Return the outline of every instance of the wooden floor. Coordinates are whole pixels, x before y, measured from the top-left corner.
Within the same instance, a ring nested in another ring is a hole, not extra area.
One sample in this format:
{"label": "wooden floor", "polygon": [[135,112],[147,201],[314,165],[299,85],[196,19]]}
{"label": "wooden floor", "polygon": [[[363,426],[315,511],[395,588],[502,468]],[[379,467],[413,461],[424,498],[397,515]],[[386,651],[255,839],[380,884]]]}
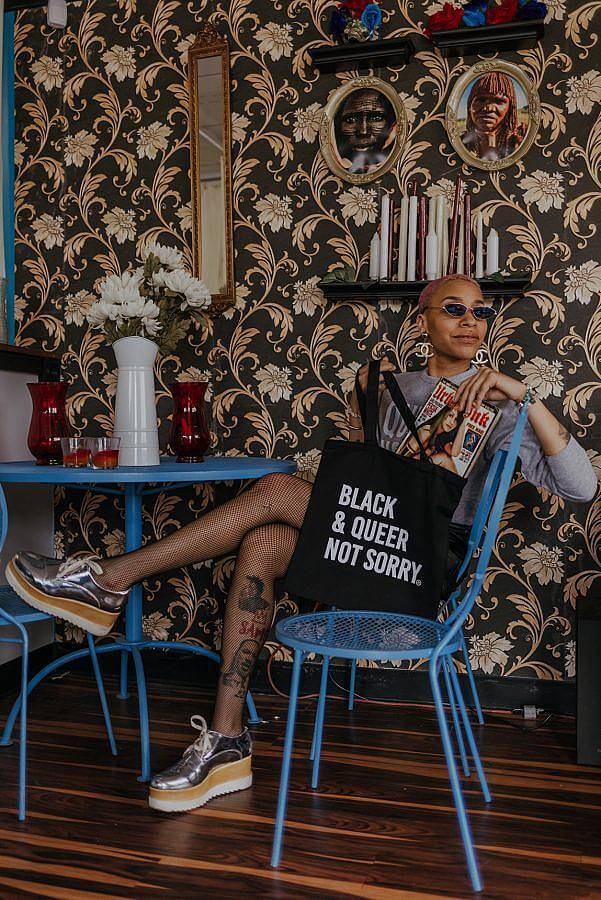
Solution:
{"label": "wooden floor", "polygon": [[[147,808],[145,785],[137,782],[138,750],[135,699],[117,701],[114,681],[110,682],[112,712],[120,753],[115,759],[108,752],[92,682],[80,673],[41,686],[31,698],[29,812],[26,823],[19,823],[15,814],[17,746],[0,750],[3,792],[0,802],[0,898],[37,896],[66,899],[84,897],[267,897],[396,898],[416,896],[471,896],[432,708],[359,704],[352,715],[338,699],[330,703],[325,738],[320,791],[310,791],[308,757],[314,701],[304,701],[300,714],[283,862],[279,871],[268,867],[284,726],[284,704],[278,698],[258,696],[259,711],[271,721],[255,730],[254,783],[252,790],[212,801],[206,808],[185,814],[160,814]],[[601,897],[601,770],[575,766],[573,723],[566,719],[554,720],[533,734],[510,725],[507,716],[497,715],[478,735],[495,801],[487,809],[473,781],[465,789],[488,898],[548,898]],[[210,696],[165,682],[150,684],[154,771],[169,765],[190,740],[189,715],[210,712]]]}

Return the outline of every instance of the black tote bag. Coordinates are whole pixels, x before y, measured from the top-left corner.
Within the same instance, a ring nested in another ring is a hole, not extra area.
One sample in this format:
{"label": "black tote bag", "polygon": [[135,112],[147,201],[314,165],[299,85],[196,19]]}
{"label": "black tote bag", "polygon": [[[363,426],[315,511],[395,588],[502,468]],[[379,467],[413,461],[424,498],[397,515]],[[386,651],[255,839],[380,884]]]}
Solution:
{"label": "black tote bag", "polygon": [[413,415],[392,373],[385,373],[385,383],[404,421],[420,447],[420,459],[398,455],[377,445],[380,363],[370,362],[366,398],[360,397],[365,441],[360,443],[330,439],[325,445],[306,514],[284,584],[287,591],[302,598],[335,606],[341,609],[386,610],[434,618],[439,604],[446,567],[450,522],[461,496],[465,479],[429,461],[418,436]]}

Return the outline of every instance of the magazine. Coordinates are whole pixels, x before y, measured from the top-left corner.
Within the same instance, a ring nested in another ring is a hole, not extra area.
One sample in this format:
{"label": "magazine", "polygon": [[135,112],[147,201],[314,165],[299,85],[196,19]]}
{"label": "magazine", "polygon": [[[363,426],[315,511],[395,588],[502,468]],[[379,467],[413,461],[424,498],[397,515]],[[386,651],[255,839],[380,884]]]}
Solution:
{"label": "magazine", "polygon": [[[465,478],[471,471],[500,415],[500,410],[485,401],[478,408],[466,413],[455,411],[451,405],[457,389],[456,385],[442,377],[437,383],[430,396],[416,416],[416,426],[423,446],[431,461],[447,468]],[[413,436],[409,434],[398,448],[397,453],[419,458],[419,449]]]}

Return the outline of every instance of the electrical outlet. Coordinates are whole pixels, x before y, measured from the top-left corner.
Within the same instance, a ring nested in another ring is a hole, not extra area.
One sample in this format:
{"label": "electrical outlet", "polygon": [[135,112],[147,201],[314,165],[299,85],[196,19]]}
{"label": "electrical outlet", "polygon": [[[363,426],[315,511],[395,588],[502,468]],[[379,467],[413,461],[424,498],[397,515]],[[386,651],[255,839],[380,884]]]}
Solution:
{"label": "electrical outlet", "polygon": [[524,705],[523,710],[524,718],[527,720],[535,720],[537,717],[537,713],[538,711],[536,705]]}

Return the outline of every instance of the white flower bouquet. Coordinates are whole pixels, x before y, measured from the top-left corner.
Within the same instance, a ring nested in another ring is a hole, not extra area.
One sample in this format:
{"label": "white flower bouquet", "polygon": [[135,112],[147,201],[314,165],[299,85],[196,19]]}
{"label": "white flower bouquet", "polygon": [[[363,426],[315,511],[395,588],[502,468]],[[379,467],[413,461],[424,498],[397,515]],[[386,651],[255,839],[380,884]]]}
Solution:
{"label": "white flower bouquet", "polygon": [[143,255],[143,265],[133,271],[127,271],[121,275],[111,275],[101,282],[98,289],[100,299],[89,308],[87,318],[90,325],[102,328],[111,343],[123,337],[142,336],[154,340],[163,352],[171,352],[186,334],[193,320],[203,323],[205,319],[204,311],[211,305],[211,295],[204,282],[192,276],[185,268],[181,252],[154,242],[148,245]]}

